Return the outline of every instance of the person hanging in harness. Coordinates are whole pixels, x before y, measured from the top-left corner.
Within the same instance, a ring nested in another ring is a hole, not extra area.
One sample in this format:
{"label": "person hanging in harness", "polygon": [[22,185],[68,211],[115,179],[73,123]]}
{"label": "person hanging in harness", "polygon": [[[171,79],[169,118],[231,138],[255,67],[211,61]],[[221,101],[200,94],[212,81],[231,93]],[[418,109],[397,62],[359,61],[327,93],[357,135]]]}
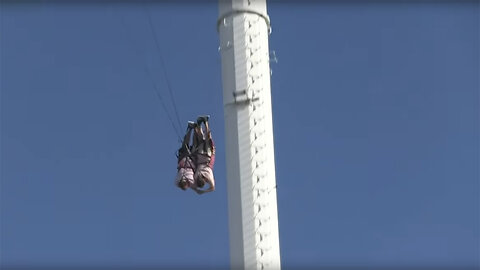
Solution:
{"label": "person hanging in harness", "polygon": [[178,149],[177,158],[177,173],[175,181],[175,185],[181,189],[186,190],[194,185],[194,181],[195,165],[191,152],[192,150],[192,146],[190,146],[190,140],[192,131],[195,127],[196,123],[189,121],[186,133],[183,139],[181,147]]}
{"label": "person hanging in harness", "polygon": [[[195,185],[191,188],[199,194],[210,192],[215,190],[215,184],[213,172],[213,168],[215,160],[215,147],[208,121],[210,116],[206,115],[197,117],[197,122],[194,128],[195,133],[193,138],[192,153],[193,158],[196,167],[194,175]],[[206,189],[201,189],[206,184],[210,186]],[[202,124],[204,124],[205,132],[203,131]]]}

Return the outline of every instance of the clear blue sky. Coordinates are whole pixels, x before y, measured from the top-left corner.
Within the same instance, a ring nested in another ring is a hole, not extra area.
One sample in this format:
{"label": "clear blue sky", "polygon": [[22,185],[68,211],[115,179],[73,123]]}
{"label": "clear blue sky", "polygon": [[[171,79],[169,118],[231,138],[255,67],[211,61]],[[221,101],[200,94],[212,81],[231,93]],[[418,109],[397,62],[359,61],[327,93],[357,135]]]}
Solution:
{"label": "clear blue sky", "polygon": [[[229,253],[223,111],[219,43],[216,27],[217,1],[185,2],[151,2],[148,6],[161,47],[161,55],[155,46],[143,5],[112,1],[62,4],[58,1],[35,4],[32,0],[22,4],[2,0],[0,14],[1,211],[0,265],[27,267],[160,267],[226,268],[229,264]],[[276,52],[278,63],[272,63],[272,90],[281,258],[284,269],[317,268],[329,266],[354,267],[479,267],[480,244],[479,159],[479,1],[413,1],[382,3],[378,1],[302,1],[271,1],[268,5],[273,31],[270,37],[270,49]],[[159,56],[163,57],[182,125],[200,114],[209,113],[217,147],[216,192],[200,196],[191,191],[183,192],[173,186],[178,139],[154,91],[152,79],[173,114]]]}

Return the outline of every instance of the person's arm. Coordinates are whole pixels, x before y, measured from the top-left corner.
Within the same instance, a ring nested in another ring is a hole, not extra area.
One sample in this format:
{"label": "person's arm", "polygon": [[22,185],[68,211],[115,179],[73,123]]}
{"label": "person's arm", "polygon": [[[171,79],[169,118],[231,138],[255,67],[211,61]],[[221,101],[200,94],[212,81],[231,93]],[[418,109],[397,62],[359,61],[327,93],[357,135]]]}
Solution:
{"label": "person's arm", "polygon": [[196,194],[202,194],[214,191],[215,189],[215,185],[214,180],[208,179],[207,178],[206,182],[209,186],[209,188],[204,190],[200,189],[194,190],[198,193]]}
{"label": "person's arm", "polygon": [[199,188],[195,186],[191,186],[191,189],[197,193],[198,195],[199,193],[199,195],[204,193],[203,190],[202,190]]}

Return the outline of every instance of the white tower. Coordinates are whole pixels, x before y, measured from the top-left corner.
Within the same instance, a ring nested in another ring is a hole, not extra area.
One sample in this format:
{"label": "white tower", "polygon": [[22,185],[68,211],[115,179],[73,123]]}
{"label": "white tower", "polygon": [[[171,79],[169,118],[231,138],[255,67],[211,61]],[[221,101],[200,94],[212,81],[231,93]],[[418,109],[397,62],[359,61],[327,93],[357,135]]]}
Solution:
{"label": "white tower", "polygon": [[278,224],[274,154],[270,78],[268,38],[270,31],[270,23],[266,8],[266,0],[219,0],[219,17],[217,25],[220,38],[220,49],[222,64],[223,98],[224,108],[226,143],[227,177],[231,269],[280,269],[280,258]]}

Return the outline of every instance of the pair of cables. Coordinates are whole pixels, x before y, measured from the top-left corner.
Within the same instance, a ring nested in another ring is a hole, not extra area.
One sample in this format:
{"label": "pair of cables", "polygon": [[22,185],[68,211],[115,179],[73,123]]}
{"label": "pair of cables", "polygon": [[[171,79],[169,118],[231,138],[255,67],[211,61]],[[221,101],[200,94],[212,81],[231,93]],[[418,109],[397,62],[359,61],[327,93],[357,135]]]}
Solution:
{"label": "pair of cables", "polygon": [[[146,63],[144,63],[143,67],[152,84],[153,90],[158,98],[167,117],[180,143],[182,140],[180,135],[181,125],[180,119],[177,107],[173,94],[172,87],[168,76],[166,67],[159,41],[147,3],[145,3],[144,12],[146,15],[151,34],[152,34],[155,45],[156,50],[160,60],[161,67],[168,91],[170,97],[170,101],[174,111],[175,121],[173,115],[169,111],[166,102],[156,81],[150,69]],[[122,16],[122,24],[127,36],[135,50],[137,55],[141,56],[140,52],[137,48],[133,39],[130,35],[127,29],[127,26]]]}

